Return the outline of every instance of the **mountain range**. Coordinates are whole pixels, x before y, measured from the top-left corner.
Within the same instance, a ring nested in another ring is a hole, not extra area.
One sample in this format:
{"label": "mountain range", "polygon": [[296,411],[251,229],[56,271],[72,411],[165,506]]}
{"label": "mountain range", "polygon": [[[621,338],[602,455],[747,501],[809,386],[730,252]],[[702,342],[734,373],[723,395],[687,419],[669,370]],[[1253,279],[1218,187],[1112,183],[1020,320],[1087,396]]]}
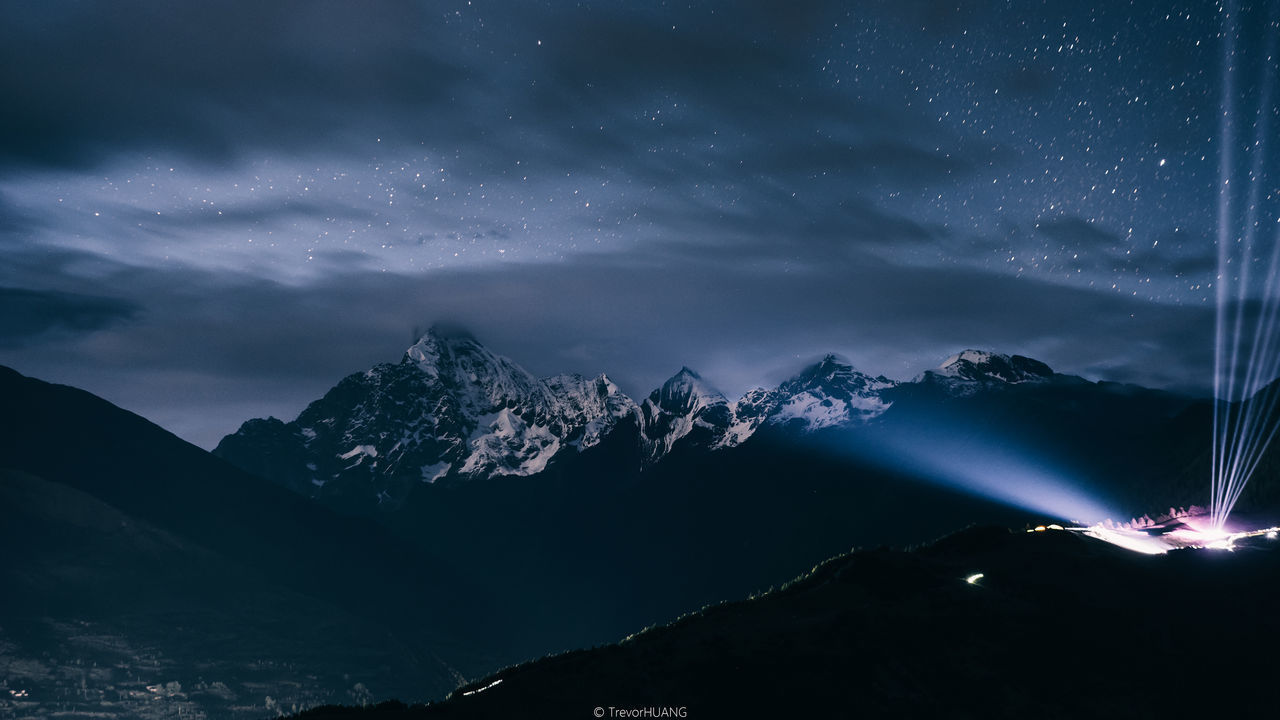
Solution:
{"label": "mountain range", "polygon": [[538,379],[514,362],[489,350],[468,333],[432,329],[395,363],[382,364],[347,377],[288,424],[274,418],[250,420],[220,442],[213,454],[302,494],[334,501],[335,506],[394,509],[421,483],[453,484],[478,478],[537,475],[554,462],[596,446],[616,432],[638,447],[640,467],[652,466],[681,446],[717,450],[739,446],[766,425],[804,432],[873,423],[892,408],[896,399],[926,388],[944,396],[964,396],[997,386],[1028,384],[1085,384],[1083,379],[1053,373],[1047,365],[1025,357],[966,350],[908,383],[863,374],[833,353],[773,389],[754,388],[733,402],[686,366],[639,403],[621,392],[606,374],[588,378],[572,373]]}

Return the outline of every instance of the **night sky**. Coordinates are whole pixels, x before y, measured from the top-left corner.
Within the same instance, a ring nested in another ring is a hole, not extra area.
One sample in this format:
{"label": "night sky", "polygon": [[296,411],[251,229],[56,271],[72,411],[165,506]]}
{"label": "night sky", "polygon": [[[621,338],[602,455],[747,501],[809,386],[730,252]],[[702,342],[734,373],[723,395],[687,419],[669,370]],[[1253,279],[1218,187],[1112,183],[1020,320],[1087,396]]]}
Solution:
{"label": "night sky", "polygon": [[863,371],[906,380],[967,346],[1033,356],[1066,373],[1199,392],[1210,386],[1220,197],[1232,192],[1231,239],[1251,224],[1274,243],[1278,212],[1276,100],[1265,92],[1278,63],[1266,40],[1280,31],[1276,7],[1199,2],[925,2],[529,3],[476,1],[448,3],[5,3],[0,17],[0,361],[30,375],[87,388],[208,448],[250,416],[291,417],[346,374],[399,358],[414,336],[438,320],[468,326],[485,344],[538,374],[606,372],[635,397],[689,364],[733,398],[754,384],[774,384],[823,352],[841,352]]}

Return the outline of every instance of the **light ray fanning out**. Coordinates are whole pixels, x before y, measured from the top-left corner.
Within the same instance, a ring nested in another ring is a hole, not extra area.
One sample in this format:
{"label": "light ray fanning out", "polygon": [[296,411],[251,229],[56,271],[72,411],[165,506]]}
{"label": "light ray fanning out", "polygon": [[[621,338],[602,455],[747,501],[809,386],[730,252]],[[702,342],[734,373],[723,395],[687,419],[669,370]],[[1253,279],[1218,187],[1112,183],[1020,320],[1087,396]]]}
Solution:
{"label": "light ray fanning out", "polygon": [[[1239,57],[1236,40],[1240,27],[1238,3],[1230,2],[1225,6],[1220,132],[1217,252],[1218,259],[1213,424],[1210,500],[1210,519],[1214,527],[1221,529],[1280,428],[1274,417],[1280,403],[1273,381],[1280,375],[1280,241],[1280,232],[1270,239],[1270,251],[1258,248],[1260,195],[1267,175],[1267,155],[1276,71],[1276,34],[1268,33],[1261,69],[1261,96],[1256,109],[1247,175],[1238,174],[1235,167],[1237,86],[1234,78]],[[1268,28],[1274,24],[1275,7],[1268,7]],[[1236,200],[1242,201],[1244,218],[1236,218]]]}

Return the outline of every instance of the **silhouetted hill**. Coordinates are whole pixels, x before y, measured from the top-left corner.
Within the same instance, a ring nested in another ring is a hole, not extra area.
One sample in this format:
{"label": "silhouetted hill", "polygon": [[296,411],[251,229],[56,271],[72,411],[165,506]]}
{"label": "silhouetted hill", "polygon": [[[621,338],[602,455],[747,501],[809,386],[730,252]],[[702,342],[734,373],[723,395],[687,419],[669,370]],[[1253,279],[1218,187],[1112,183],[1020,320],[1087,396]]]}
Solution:
{"label": "silhouetted hill", "polygon": [[[449,691],[461,676],[495,666],[469,620],[490,609],[480,591],[447,563],[400,540],[374,522],[337,515],[293,493],[250,476],[148,422],[82,391],[28,378],[0,368],[0,534],[3,538],[0,651],[10,669],[9,688],[29,693],[15,707],[49,708],[114,707],[126,716],[175,705],[230,714],[261,714],[271,702],[310,704],[327,699],[353,699],[365,692],[426,699]],[[500,614],[480,634],[504,635]]]}
{"label": "silhouetted hill", "polygon": [[1068,532],[1015,533],[993,528],[974,528],[911,552],[885,549],[854,552],[826,562],[782,589],[753,599],[714,606],[612,645],[570,653],[512,668],[459,689],[446,701],[427,707],[319,708],[298,716],[305,719],[360,718],[627,717],[613,710],[671,709],[693,718],[837,716],[879,718],[1149,717],[1210,711],[1227,717],[1268,716],[1280,704],[1280,689],[1271,681],[1273,649],[1280,640],[1280,618],[1272,610],[1272,599],[1280,589],[1280,555],[1268,541],[1233,552],[1179,551],[1163,556],[1141,556]]}

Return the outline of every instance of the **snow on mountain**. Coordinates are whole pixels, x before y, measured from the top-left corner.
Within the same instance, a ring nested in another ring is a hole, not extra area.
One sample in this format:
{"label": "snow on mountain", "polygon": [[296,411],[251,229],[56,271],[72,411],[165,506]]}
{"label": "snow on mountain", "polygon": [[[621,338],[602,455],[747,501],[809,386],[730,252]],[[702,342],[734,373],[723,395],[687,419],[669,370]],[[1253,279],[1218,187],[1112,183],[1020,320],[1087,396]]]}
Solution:
{"label": "snow on mountain", "polygon": [[591,379],[575,374],[564,374],[547,378],[544,382],[554,397],[558,399],[562,418],[568,427],[576,429],[567,438],[567,444],[582,450],[595,446],[624,419],[638,416],[639,409],[635,402],[623,393],[607,376],[603,374]]}
{"label": "snow on mountain", "polygon": [[818,363],[809,367],[780,387],[781,394],[785,398],[771,420],[778,423],[798,422],[810,430],[840,425],[856,421],[865,422],[876,418],[888,409],[891,403],[881,398],[881,392],[898,384],[883,377],[874,378],[856,370],[845,360],[834,354],[829,354]]}
{"label": "snow on mountain", "polygon": [[[399,503],[416,482],[434,482],[445,478],[535,474],[545,469],[552,458],[564,450],[580,451],[595,445],[623,419],[638,413],[637,407],[605,376],[589,379],[567,374],[542,381],[508,359],[488,350],[467,334],[433,330],[407,350],[400,364],[383,364],[346,378],[289,424],[251,421],[223,441],[216,452],[245,468],[282,479],[286,484],[309,493],[340,492],[365,482],[381,502]],[[271,456],[265,468],[263,455]]]}
{"label": "snow on mountain", "polygon": [[719,440],[713,447],[717,449],[723,447],[732,447],[740,444],[749,438],[777,409],[782,397],[780,390],[768,390],[761,387],[750,390],[731,406],[733,420]]}
{"label": "snow on mountain", "polygon": [[915,382],[941,384],[963,393],[975,392],[978,384],[1015,384],[1044,381],[1054,376],[1054,372],[1045,363],[1019,355],[1008,355],[969,349],[952,356],[936,369],[926,371]]}
{"label": "snow on mountain", "polygon": [[846,361],[835,355],[827,355],[823,360],[809,367],[774,390],[754,388],[732,404],[693,371],[685,368],[652,394],[641,406],[646,455],[651,461],[661,458],[679,441],[696,442],[713,450],[738,445],[750,438],[763,424],[779,424],[810,431],[822,428],[872,420],[887,410],[891,403],[882,398],[881,392],[897,384],[882,377],[873,378],[856,370]]}
{"label": "snow on mountain", "polygon": [[693,434],[695,439],[708,446],[715,446],[732,423],[732,411],[726,398],[702,379],[696,372],[684,367],[655,391],[640,405],[641,441],[646,461],[653,462],[668,454],[677,442]]}
{"label": "snow on mountain", "polygon": [[405,362],[412,362],[424,375],[441,382],[452,391],[464,412],[471,417],[490,412],[495,408],[506,407],[524,408],[536,413],[547,410],[554,403],[549,390],[542,382],[507,358],[494,354],[469,335],[461,334],[449,336],[434,329],[406,351]]}
{"label": "snow on mountain", "polygon": [[[862,373],[841,357],[830,354],[774,389],[754,388],[732,403],[697,373],[685,366],[638,405],[606,376],[558,375],[540,380],[509,359],[491,352],[467,333],[434,329],[408,349],[399,363],[385,363],[347,377],[288,424],[274,419],[248,421],[214,451],[243,468],[308,494],[336,497],[376,498],[378,506],[396,507],[418,483],[507,475],[526,476],[542,472],[559,454],[581,452],[596,446],[622,426],[635,433],[644,465],[655,464],[679,446],[716,450],[740,445],[766,425],[806,431],[871,422],[890,409],[895,388],[911,386]],[[951,394],[970,394],[987,385],[1036,382],[1054,375],[1046,365],[1029,358],[966,350],[913,382],[938,385]]]}

